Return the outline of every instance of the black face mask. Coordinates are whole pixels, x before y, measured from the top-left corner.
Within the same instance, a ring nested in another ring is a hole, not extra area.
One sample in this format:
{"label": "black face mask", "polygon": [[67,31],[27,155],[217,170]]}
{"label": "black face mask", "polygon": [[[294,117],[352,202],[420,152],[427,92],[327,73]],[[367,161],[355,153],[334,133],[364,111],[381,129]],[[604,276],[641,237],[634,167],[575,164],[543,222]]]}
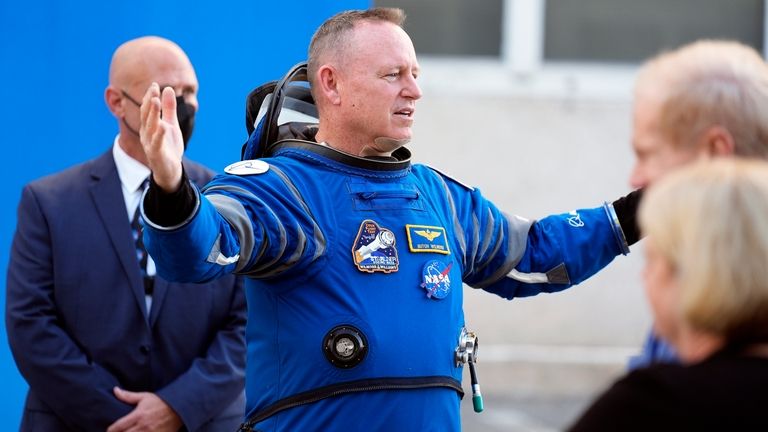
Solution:
{"label": "black face mask", "polygon": [[194,107],[186,103],[183,96],[176,96],[177,109],[177,117],[182,135],[185,149],[186,150],[194,128],[195,120],[195,111]]}
{"label": "black face mask", "polygon": [[[183,96],[176,96],[177,112],[177,117],[182,135],[185,149],[186,150],[194,128],[195,118],[195,110],[191,105],[186,103]],[[138,107],[142,105],[123,90],[122,94],[130,101]],[[129,125],[124,118],[122,120],[128,130],[135,134],[137,136],[139,136],[138,131]]]}

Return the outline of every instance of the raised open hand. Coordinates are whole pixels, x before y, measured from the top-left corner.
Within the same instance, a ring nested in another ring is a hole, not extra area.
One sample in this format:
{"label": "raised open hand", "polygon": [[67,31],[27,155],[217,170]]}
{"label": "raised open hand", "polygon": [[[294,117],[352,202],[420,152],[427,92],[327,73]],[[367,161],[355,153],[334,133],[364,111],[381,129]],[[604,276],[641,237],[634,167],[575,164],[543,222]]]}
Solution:
{"label": "raised open hand", "polygon": [[141,108],[141,118],[140,139],[156,184],[166,192],[173,192],[179,189],[182,175],[182,158],[184,150],[183,138],[178,122],[176,111],[176,97],[173,88],[167,87],[162,90],[162,95],[158,83],[152,83],[143,97]]}

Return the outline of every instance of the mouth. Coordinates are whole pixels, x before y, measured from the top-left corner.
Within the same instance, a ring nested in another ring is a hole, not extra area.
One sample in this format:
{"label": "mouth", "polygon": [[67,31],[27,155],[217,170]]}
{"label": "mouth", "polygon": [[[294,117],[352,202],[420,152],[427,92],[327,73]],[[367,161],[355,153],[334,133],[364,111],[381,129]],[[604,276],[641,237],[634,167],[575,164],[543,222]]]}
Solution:
{"label": "mouth", "polygon": [[403,108],[394,112],[394,115],[403,117],[404,118],[410,119],[412,118],[414,113],[414,109],[412,108]]}

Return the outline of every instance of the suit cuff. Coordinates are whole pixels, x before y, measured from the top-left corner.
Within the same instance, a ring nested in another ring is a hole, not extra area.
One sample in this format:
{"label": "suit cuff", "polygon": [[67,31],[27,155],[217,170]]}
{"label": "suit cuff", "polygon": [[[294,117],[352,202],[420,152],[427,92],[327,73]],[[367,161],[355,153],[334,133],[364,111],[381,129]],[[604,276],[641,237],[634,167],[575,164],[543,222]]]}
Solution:
{"label": "suit cuff", "polygon": [[624,235],[625,243],[628,247],[639,241],[642,237],[637,219],[637,212],[643,193],[642,188],[632,192],[625,196],[618,199],[612,203],[616,218]]}
{"label": "suit cuff", "polygon": [[199,192],[189,179],[185,171],[182,172],[181,186],[177,191],[170,193],[165,192],[155,183],[154,178],[150,175],[150,183],[141,200],[141,211],[145,222],[154,229],[165,231],[175,230],[187,224],[197,212],[200,206]]}

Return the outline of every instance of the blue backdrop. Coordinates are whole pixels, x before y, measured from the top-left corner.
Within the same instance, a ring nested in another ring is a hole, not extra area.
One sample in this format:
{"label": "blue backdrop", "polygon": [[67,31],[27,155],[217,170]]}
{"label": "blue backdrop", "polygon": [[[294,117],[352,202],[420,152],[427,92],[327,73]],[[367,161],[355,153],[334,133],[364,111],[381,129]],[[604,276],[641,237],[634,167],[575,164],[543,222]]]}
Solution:
{"label": "blue backdrop", "polygon": [[[111,146],[117,130],[116,123],[104,104],[103,94],[108,82],[108,68],[112,53],[119,44],[134,37],[153,34],[174,40],[186,51],[196,69],[200,86],[200,109],[189,151],[190,157],[218,170],[239,158],[240,147],[246,137],[244,122],[244,100],[249,91],[263,82],[278,78],[292,65],[305,59],[308,43],[314,31],[323,20],[341,10],[369,7],[369,0],[277,0],[270,2],[240,0],[223,2],[189,1],[73,2],[62,0],[24,1],[0,0],[0,128],[3,158],[3,182],[6,193],[0,208],[0,271],[2,283],[0,298],[4,307],[8,256],[16,221],[16,208],[23,185],[34,179],[99,155]],[[9,350],[3,321],[0,341],[0,430],[17,429],[27,387],[15,366]]]}

